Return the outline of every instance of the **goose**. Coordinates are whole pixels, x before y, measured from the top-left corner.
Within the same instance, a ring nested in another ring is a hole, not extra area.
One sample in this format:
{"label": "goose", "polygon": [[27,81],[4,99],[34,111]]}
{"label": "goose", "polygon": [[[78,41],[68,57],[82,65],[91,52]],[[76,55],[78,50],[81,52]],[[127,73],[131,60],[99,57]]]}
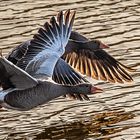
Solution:
{"label": "goose", "polygon": [[[130,76],[128,72],[133,72],[136,70],[123,64],[117,60],[105,51],[106,50],[102,50],[109,47],[100,41],[98,40],[89,40],[84,36],[74,31],[72,31],[70,37],[70,38],[65,48],[65,53],[61,56],[63,57],[59,58],[54,69],[53,78],[54,81],[60,84],[64,84],[62,83],[73,85],[84,82],[88,81],[76,72],[80,72],[82,74],[94,78],[92,79],[107,81],[113,83],[117,83],[132,82],[133,80],[131,76]],[[8,60],[17,65],[18,62],[26,53],[30,44],[31,40],[28,40],[13,49],[6,57]],[[21,68],[25,70],[25,65],[18,65]],[[64,69],[62,73],[62,70],[65,66],[65,69],[68,69],[68,74]],[[69,64],[69,65],[63,62],[63,60]],[[74,77],[72,76],[77,75]],[[64,67],[61,66],[64,65]],[[71,74],[74,73],[73,75]]]}
{"label": "goose", "polygon": [[[128,72],[133,72],[137,70],[125,65],[118,61],[109,54],[104,50],[102,50],[110,47],[98,40],[90,40],[88,39],[84,36],[78,33],[79,32],[72,31],[70,37],[70,38],[65,48],[65,52],[62,56],[58,61],[56,66],[54,69],[53,80],[61,84],[64,83],[75,85],[77,83],[85,81],[87,82],[88,81],[84,79],[75,72],[78,76],[80,80],[76,80],[74,81],[69,78],[69,74],[67,74],[68,79],[69,80],[65,81],[66,78],[64,78],[66,73],[61,73],[60,75],[60,71],[57,70],[60,69],[63,62],[62,59],[69,64],[72,68],[71,69],[68,65],[65,67],[69,67],[69,73],[72,69],[73,72],[75,70],[79,72],[84,75],[91,77],[97,80],[101,80],[106,81],[113,83],[117,83],[132,82],[133,80],[131,76],[130,76]],[[30,45],[30,40],[24,42],[20,45],[15,48],[8,54],[7,59],[15,64],[19,62],[17,61],[22,58],[26,53],[26,51]],[[19,67],[25,70],[26,65],[19,65]],[[59,15],[57,19],[58,21],[60,16]]]}
{"label": "goose", "polygon": [[[61,56],[63,57],[59,58],[56,64],[53,72],[52,79],[59,84],[74,85],[81,83],[90,82],[78,73],[76,72],[79,72],[84,75],[91,77],[97,80],[101,80],[106,81],[113,83],[120,83],[129,82],[133,81],[132,77],[130,76],[128,72],[133,72],[136,70],[123,64],[118,61],[109,54],[104,50],[102,49],[110,48],[99,40],[89,40],[84,36],[78,33],[79,32],[72,31],[70,37],[70,38],[65,48],[65,53]],[[19,66],[18,61],[25,55],[26,55],[28,48],[31,44],[31,40],[28,40],[13,49],[6,57],[11,62],[24,70],[27,64],[22,65],[21,61]],[[81,95],[76,95],[72,94],[70,95],[66,95],[75,99],[83,100],[84,96],[84,99],[89,100],[88,96],[84,95],[81,97]]]}
{"label": "goose", "polygon": [[[43,104],[51,100],[60,96],[65,95],[70,93],[81,94],[81,93],[87,95],[103,91],[91,84],[87,83],[79,84],[74,86],[72,85],[64,85],[56,83],[52,79],[53,72],[55,65],[60,57],[62,56],[65,51],[65,47],[69,39],[73,24],[75,15],[75,11],[67,10],[64,15],[62,10],[58,15],[59,20],[57,22],[55,17],[51,18],[49,23],[47,22],[45,23],[44,28],[40,28],[38,32],[31,41],[30,45],[28,48],[26,55],[19,60],[17,66],[15,65],[4,57],[3,57],[1,53],[0,60],[0,71],[1,75],[0,78],[1,84],[3,89],[0,92],[0,106],[11,109],[23,111],[26,111]],[[28,63],[26,65],[25,71],[18,66],[20,64],[24,65],[24,63]],[[34,76],[33,78],[32,73]]]}

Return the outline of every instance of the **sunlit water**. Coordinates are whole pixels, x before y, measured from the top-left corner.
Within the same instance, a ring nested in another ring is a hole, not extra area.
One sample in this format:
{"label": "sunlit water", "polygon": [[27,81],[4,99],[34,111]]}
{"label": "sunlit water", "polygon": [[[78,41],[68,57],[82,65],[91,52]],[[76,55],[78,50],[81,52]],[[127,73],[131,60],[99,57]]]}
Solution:
{"label": "sunlit water", "polygon": [[[100,39],[111,47],[107,51],[112,55],[123,63],[129,66],[133,66],[137,68],[137,72],[133,73],[132,74],[134,81],[133,83],[119,84],[111,84],[99,81],[98,84],[104,89],[104,93],[93,96],[90,96],[91,101],[75,101],[63,98],[62,97],[52,101],[47,104],[34,109],[30,111],[22,112],[7,110],[0,111],[0,139],[56,139],[79,140],[88,139],[86,140],[100,139],[125,140],[140,139],[140,1],[138,0],[101,0],[97,1],[91,0],[12,0],[0,0],[0,47],[3,48],[3,53],[6,54],[14,47],[21,43],[21,42],[31,38],[33,34],[37,32],[37,30],[50,16],[55,15],[59,10],[71,8],[77,11],[74,27],[74,29],[91,39]],[[93,83],[98,81],[92,80]]]}

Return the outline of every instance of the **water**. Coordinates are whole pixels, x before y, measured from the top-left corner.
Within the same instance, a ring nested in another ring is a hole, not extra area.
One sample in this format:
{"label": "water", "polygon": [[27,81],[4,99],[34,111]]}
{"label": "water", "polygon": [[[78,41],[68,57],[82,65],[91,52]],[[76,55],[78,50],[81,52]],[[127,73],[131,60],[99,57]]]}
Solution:
{"label": "water", "polygon": [[[0,47],[3,48],[3,54],[7,54],[11,49],[19,44],[23,41],[30,39],[37,30],[50,16],[55,15],[59,10],[71,8],[77,11],[74,27],[74,29],[91,39],[99,39],[110,46],[110,49],[106,50],[113,56],[124,64],[137,68],[136,72],[131,74],[135,82],[122,84],[112,84],[99,81],[98,84],[104,89],[104,93],[92,96],[90,96],[91,101],[73,101],[69,99],[59,98],[50,102],[47,104],[29,111],[23,112],[7,110],[0,110],[0,139],[22,139],[26,140],[31,139],[56,139],[79,140],[87,139],[88,140],[99,139],[110,140],[125,140],[140,139],[140,4],[139,0],[113,0],[115,1],[107,0],[105,1],[101,0],[97,1],[91,0],[50,0],[13,0],[15,1],[7,0],[0,0],[0,39],[1,43]],[[92,80],[93,83],[98,81]]]}

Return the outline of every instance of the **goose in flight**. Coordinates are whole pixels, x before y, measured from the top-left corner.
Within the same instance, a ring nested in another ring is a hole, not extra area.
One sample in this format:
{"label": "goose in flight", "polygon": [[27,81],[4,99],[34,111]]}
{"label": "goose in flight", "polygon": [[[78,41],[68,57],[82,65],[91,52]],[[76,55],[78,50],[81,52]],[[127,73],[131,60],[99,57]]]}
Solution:
{"label": "goose in flight", "polygon": [[[75,11],[71,12],[70,10],[67,10],[64,15],[62,11],[57,15],[58,21],[56,21],[55,16],[51,18],[49,23],[47,22],[45,23],[44,28],[40,28],[37,35],[36,33],[31,41],[27,51],[25,55],[18,62],[17,66],[15,65],[4,57],[2,55],[0,58],[0,80],[3,90],[0,91],[0,106],[3,107],[22,111],[29,110],[37,106],[45,103],[57,97],[68,94],[73,94],[73,93],[78,95],[82,93],[86,95],[91,94],[97,93],[97,92],[102,90],[88,83],[79,84],[74,86],[72,85],[65,85],[59,84],[53,81],[52,78],[54,68],[59,58],[63,55],[65,51],[65,47],[68,42],[72,28],[73,23],[74,21]],[[25,66],[25,71],[18,66]]]}
{"label": "goose in flight", "polygon": [[[136,70],[130,67],[126,66],[114,58],[104,50],[102,50],[109,47],[101,42],[102,41],[96,40],[88,40],[87,38],[80,34],[74,31],[72,31],[68,42],[65,49],[65,53],[63,54],[61,58],[59,58],[54,69],[53,75],[52,77],[54,81],[60,84],[67,84],[74,85],[82,82],[86,82],[87,81],[83,78],[76,72],[77,71],[84,75],[91,77],[97,80],[99,79],[104,81],[108,81],[112,83],[120,83],[129,82],[133,81],[132,77],[130,76],[128,72],[132,72]],[[31,42],[31,40],[29,40],[24,42],[12,50],[6,57],[6,58],[17,66],[18,62],[26,53]],[[21,68],[25,70],[26,65],[23,66],[20,62],[21,65],[18,65]],[[63,60],[69,64],[69,65],[63,62]],[[66,71],[64,69],[65,67]]]}
{"label": "goose in flight", "polygon": [[[97,80],[99,79],[104,81],[108,81],[112,83],[116,83],[116,82],[120,83],[129,82],[133,81],[132,77],[130,76],[128,72],[132,72],[136,70],[124,65],[118,61],[105,51],[106,50],[102,50],[109,47],[98,40],[88,40],[87,38],[80,34],[74,31],[72,31],[70,37],[70,38],[65,48],[65,53],[61,56],[63,57],[59,58],[55,66],[53,73],[52,78],[56,83],[70,85],[76,85],[76,84],[88,82],[85,78],[78,73],[77,72],[77,71],[84,75],[86,75],[93,78]],[[26,71],[26,67],[29,62],[31,59],[26,62],[20,61],[23,56],[26,55],[27,60],[31,56],[26,54],[28,49],[31,43],[31,40],[29,40],[24,42],[12,50],[6,57],[8,60],[22,69]],[[75,99],[83,100],[84,96],[84,99],[89,100],[88,96],[84,95],[81,97],[81,95],[73,94],[70,95]],[[34,71],[33,67],[31,71],[30,69],[30,75],[31,73],[34,78]],[[58,21],[60,16],[59,15],[57,19]],[[66,13],[65,12],[64,17],[66,17]],[[46,68],[43,69],[47,69],[47,66]]]}

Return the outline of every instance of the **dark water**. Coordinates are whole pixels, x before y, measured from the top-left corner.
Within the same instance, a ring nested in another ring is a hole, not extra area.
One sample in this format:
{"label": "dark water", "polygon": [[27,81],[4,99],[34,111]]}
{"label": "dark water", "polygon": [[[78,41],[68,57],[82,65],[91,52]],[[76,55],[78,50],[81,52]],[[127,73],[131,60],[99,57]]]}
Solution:
{"label": "dark water", "polygon": [[[6,54],[14,47],[23,41],[31,38],[33,34],[37,32],[37,30],[50,16],[55,15],[59,10],[71,8],[77,11],[74,27],[75,30],[83,34],[90,39],[96,38],[101,40],[111,47],[108,52],[123,63],[129,66],[135,66],[138,72],[132,73],[134,79],[134,83],[116,84],[111,84],[99,81],[98,84],[105,90],[103,94],[99,94],[91,97],[91,101],[73,101],[69,99],[59,98],[47,104],[27,112],[22,112],[7,110],[0,110],[0,139],[9,139],[7,140],[16,139],[56,139],[79,140],[87,139],[88,140],[99,139],[110,140],[125,140],[140,139],[140,1],[138,0],[101,0],[97,1],[93,0],[18,0],[0,0],[0,47],[3,48],[3,53]],[[93,84],[98,81],[92,80]]]}

